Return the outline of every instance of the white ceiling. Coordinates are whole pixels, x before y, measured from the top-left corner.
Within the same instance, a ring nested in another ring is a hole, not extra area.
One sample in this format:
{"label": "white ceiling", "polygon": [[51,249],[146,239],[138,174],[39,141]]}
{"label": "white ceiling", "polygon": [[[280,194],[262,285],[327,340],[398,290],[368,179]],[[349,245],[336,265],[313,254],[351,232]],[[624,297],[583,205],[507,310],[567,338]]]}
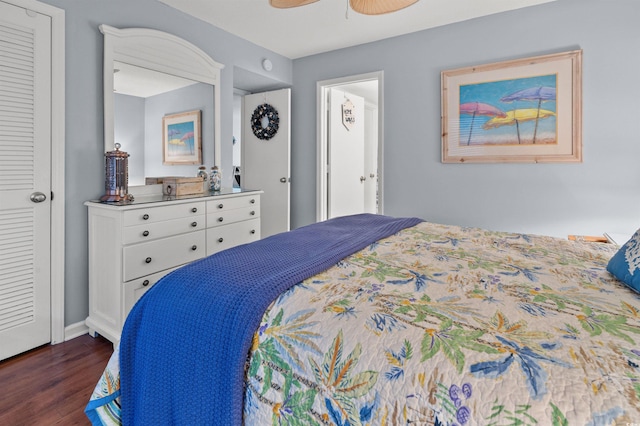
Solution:
{"label": "white ceiling", "polygon": [[419,0],[416,4],[395,13],[375,16],[362,15],[347,9],[348,0],[323,0],[301,7],[285,9],[277,9],[270,6],[268,0],[159,0],[166,4],[265,48],[292,59],[365,43],[483,16],[549,2],[557,0]]}
{"label": "white ceiling", "polygon": [[114,61],[114,93],[122,94],[144,98],[179,89],[197,83],[197,82],[179,77],[125,63]]}

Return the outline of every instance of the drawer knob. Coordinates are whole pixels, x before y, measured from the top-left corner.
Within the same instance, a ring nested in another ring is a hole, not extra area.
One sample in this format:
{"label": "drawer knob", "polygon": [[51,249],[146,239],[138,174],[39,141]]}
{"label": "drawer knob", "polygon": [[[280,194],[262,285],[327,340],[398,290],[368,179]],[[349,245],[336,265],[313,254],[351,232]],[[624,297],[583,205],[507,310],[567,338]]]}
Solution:
{"label": "drawer knob", "polygon": [[256,215],[255,214],[255,211],[251,211],[250,214],[252,216]]}
{"label": "drawer knob", "polygon": [[197,249],[197,245],[194,245],[191,247],[192,251],[196,251]]}
{"label": "drawer knob", "polygon": [[152,259],[151,257],[147,257],[145,260],[145,263],[149,264],[150,262],[151,264]]}
{"label": "drawer knob", "polygon": [[221,238],[218,239],[218,242],[221,243],[225,240],[221,237]]}
{"label": "drawer knob", "polygon": [[251,199],[250,202],[251,204],[255,204],[255,199]]}
{"label": "drawer knob", "polygon": [[194,213],[196,213],[198,209],[195,207],[194,207],[190,210]]}
{"label": "drawer knob", "polygon": [[149,219],[149,215],[147,214],[145,214],[142,216],[143,220],[147,220]]}
{"label": "drawer knob", "polygon": [[144,280],[142,284],[142,285],[146,287],[147,286],[151,283],[150,282],[149,280]]}
{"label": "drawer knob", "polygon": [[256,233],[256,231],[252,229],[250,232],[251,235],[252,233],[252,235]]}
{"label": "drawer knob", "polygon": [[219,217],[218,220],[218,222],[223,222],[224,218],[223,217]]}
{"label": "drawer knob", "polygon": [[197,227],[197,221],[196,223],[195,221],[191,223],[192,228],[193,227]]}
{"label": "drawer knob", "polygon": [[218,206],[219,209],[222,209],[224,206],[221,202]]}
{"label": "drawer knob", "polygon": [[146,230],[141,234],[145,237],[149,236],[149,232],[150,231]]}

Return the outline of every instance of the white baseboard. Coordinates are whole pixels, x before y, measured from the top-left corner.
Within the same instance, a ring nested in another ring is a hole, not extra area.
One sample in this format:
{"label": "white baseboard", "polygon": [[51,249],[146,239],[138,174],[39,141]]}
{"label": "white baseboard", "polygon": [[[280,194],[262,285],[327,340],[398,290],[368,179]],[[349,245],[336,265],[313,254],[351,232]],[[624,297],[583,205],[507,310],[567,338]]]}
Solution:
{"label": "white baseboard", "polygon": [[65,336],[64,340],[67,341],[73,339],[89,332],[89,328],[86,326],[84,321],[82,321],[65,327]]}

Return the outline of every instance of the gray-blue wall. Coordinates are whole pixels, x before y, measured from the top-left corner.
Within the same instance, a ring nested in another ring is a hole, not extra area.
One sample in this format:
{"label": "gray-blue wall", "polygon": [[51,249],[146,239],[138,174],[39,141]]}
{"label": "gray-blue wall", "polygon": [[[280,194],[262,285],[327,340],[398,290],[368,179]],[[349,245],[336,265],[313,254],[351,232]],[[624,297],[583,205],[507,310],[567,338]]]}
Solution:
{"label": "gray-blue wall", "polygon": [[[384,70],[384,213],[391,215],[415,215],[434,222],[563,236],[572,233],[601,235],[604,231],[621,232],[634,231],[640,224],[640,155],[639,85],[640,65],[640,2],[636,0],[561,0],[552,3],[494,15],[360,46],[294,60],[292,98],[292,228],[315,222],[316,154],[316,81]],[[443,70],[566,51],[583,48],[583,164],[444,164],[440,163],[441,143],[440,74]]]}
{"label": "gray-blue wall", "polygon": [[[214,127],[214,112],[213,89],[211,85],[199,83],[176,90],[147,98],[145,108],[145,177],[172,176],[196,176],[199,165],[163,165],[163,132],[162,119],[164,115],[197,110],[201,110],[201,141],[213,141]],[[208,171],[214,164],[213,143],[203,144],[202,156],[203,165],[207,166]],[[231,173],[231,167],[228,166],[224,168]],[[233,143],[227,143],[228,147]]]}
{"label": "gray-blue wall", "polygon": [[226,67],[221,71],[222,166],[230,187],[231,175],[234,68],[240,68],[256,74],[264,74],[260,64],[266,56],[273,62],[273,69],[267,77],[288,84],[292,82],[292,61],[171,8],[155,0],[41,0],[44,2],[65,10],[66,26],[66,166],[65,187],[66,191],[65,308],[65,324],[70,325],[84,320],[88,314],[87,213],[84,201],[100,197],[104,192],[103,85],[102,57],[103,53],[103,37],[97,26],[107,24],[117,28],[138,27],[152,28],[174,34],[196,45]]}
{"label": "gray-blue wall", "polygon": [[214,163],[214,148],[212,143],[214,135],[214,101],[213,86],[203,83],[197,83],[189,86],[145,98],[114,93],[114,141],[121,144],[120,149],[128,153],[129,186],[144,185],[146,177],[171,176],[195,176],[200,165],[163,165],[163,119],[165,115],[197,110],[201,111],[201,140],[205,142],[202,151],[202,162],[209,169]]}
{"label": "gray-blue wall", "polygon": [[139,97],[114,93],[114,141],[121,145],[120,150],[127,152],[129,154],[128,163],[128,181],[130,186],[144,184],[145,154],[145,99]]}
{"label": "gray-blue wall", "polygon": [[[559,0],[553,3],[495,15],[347,49],[299,59],[293,62],[152,0],[42,0],[66,10],[66,245],[65,324],[83,321],[87,314],[87,221],[84,200],[97,198],[104,191],[102,113],[102,37],[97,28],[102,22],[116,27],[148,27],[170,32],[193,43],[227,66],[222,72],[222,141],[232,141],[233,87],[234,66],[264,75],[259,63],[268,56],[275,65],[269,77],[292,85],[292,228],[315,222],[316,158],[316,81],[381,70],[385,72],[384,173],[385,214],[412,215],[439,222],[564,236],[569,233],[625,232],[638,226],[640,169],[635,163],[640,156],[640,123],[637,104],[640,61],[637,54],[640,43],[640,3],[636,0]],[[440,163],[440,71],[460,67],[577,49],[584,49],[583,110],[584,163],[578,164],[483,164],[447,165]],[[223,145],[223,167],[231,167],[231,142]]]}

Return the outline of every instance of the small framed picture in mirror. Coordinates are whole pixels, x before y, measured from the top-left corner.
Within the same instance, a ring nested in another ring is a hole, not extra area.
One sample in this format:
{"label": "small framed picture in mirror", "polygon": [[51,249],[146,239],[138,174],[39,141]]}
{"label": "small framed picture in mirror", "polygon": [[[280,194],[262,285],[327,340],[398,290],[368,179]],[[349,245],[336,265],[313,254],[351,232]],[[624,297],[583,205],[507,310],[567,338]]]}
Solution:
{"label": "small framed picture in mirror", "polygon": [[196,110],[181,113],[165,115],[162,120],[163,130],[163,165],[191,165],[202,164],[201,116],[201,110]]}

